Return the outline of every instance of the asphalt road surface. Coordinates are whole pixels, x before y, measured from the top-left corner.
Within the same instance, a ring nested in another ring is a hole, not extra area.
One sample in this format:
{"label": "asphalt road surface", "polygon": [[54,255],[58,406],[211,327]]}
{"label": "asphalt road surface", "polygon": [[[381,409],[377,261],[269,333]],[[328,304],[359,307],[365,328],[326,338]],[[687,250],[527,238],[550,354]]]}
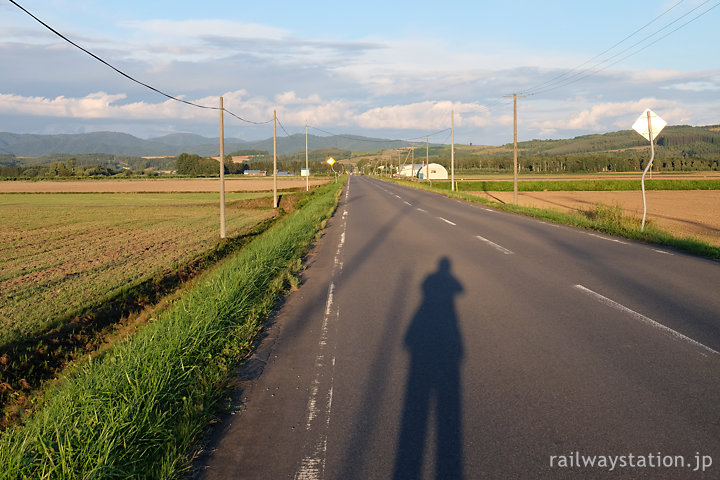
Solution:
{"label": "asphalt road surface", "polygon": [[243,370],[239,388],[242,410],[221,420],[203,467],[203,479],[353,479],[720,478],[720,264],[664,249],[506,213],[366,177],[351,177],[336,213],[309,258],[301,287],[286,298],[256,355]]}

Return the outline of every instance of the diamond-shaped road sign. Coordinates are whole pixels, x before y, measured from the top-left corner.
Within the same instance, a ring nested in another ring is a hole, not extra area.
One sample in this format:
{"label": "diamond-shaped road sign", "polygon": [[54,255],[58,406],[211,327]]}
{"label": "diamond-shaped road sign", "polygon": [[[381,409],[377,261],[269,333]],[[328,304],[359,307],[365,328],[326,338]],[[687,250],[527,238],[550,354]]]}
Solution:
{"label": "diamond-shaped road sign", "polygon": [[652,136],[653,140],[657,138],[658,135],[667,124],[663,119],[649,109],[646,109],[640,117],[635,122],[632,127],[636,132],[643,136],[646,140],[650,141],[650,137],[648,129],[648,111],[650,114],[650,123],[652,130]]}

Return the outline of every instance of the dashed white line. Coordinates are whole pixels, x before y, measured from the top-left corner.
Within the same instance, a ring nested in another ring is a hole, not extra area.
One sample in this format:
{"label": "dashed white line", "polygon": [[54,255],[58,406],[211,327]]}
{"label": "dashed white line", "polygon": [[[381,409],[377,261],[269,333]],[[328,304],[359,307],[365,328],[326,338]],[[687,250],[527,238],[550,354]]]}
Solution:
{"label": "dashed white line", "polygon": [[404,201],[405,204],[409,206],[412,206],[412,204],[406,201]]}
{"label": "dashed white line", "polygon": [[[328,342],[329,323],[332,319],[336,320],[340,317],[339,307],[334,303],[335,281],[331,281],[329,286],[324,314],[320,331],[319,348],[315,363],[315,374],[310,389],[307,406],[306,431],[317,431],[317,438],[307,449],[294,476],[295,480],[317,480],[323,478],[327,453],[328,430],[332,409],[335,355],[325,351],[329,348]],[[346,237],[348,210],[346,205],[342,215],[342,228],[335,256],[332,277],[336,277],[343,268],[342,254]],[[344,196],[347,202],[349,191],[349,182]],[[327,359],[328,355],[330,359],[329,366]]]}
{"label": "dashed white line", "polygon": [[481,236],[477,235],[476,238],[488,244],[499,251],[505,254],[512,254],[514,253],[510,250],[505,248]]}
{"label": "dashed white line", "polygon": [[674,339],[690,344],[708,353],[720,355],[717,351],[680,333],[645,316],[629,308],[587,288],[581,285],[575,285],[574,287],[587,295],[604,304],[625,313],[647,325],[653,327]]}
{"label": "dashed white line", "polygon": [[625,245],[628,245],[629,243],[613,238],[603,236],[592,233],[588,233],[588,235],[597,238]]}
{"label": "dashed white line", "polygon": [[416,206],[416,210],[421,211],[419,212],[424,212],[424,213],[427,211],[421,208],[417,207]]}
{"label": "dashed white line", "polygon": [[449,220],[442,217],[436,217],[439,219],[451,225],[455,226],[457,224]]}
{"label": "dashed white line", "polygon": [[665,254],[665,255],[669,255],[673,256],[674,254],[670,252],[664,250],[656,249],[651,249],[654,251],[658,253]]}

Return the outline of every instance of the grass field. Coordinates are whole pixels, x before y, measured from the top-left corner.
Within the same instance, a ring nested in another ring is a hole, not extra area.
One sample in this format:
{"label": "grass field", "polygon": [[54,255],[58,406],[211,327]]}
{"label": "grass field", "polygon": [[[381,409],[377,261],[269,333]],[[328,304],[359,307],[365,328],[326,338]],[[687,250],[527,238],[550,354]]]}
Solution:
{"label": "grass field", "polygon": [[79,363],[43,397],[40,407],[20,425],[6,430],[0,436],[0,478],[66,479],[93,478],[178,478],[189,469],[193,446],[218,407],[229,372],[251,350],[253,342],[265,319],[302,265],[300,260],[326,219],[334,211],[342,184],[331,184],[320,188],[298,202],[300,208],[280,219],[275,225],[216,268],[206,272],[172,305],[136,334],[113,346],[103,354]]}
{"label": "grass field", "polygon": [[[219,207],[217,194],[8,194],[0,195],[0,306],[0,346],[33,335],[58,325],[113,296],[120,290],[165,271],[170,271],[216,245],[219,238]],[[227,236],[232,237],[274,214],[272,209],[242,208],[243,201],[267,195],[267,193],[227,193]]]}

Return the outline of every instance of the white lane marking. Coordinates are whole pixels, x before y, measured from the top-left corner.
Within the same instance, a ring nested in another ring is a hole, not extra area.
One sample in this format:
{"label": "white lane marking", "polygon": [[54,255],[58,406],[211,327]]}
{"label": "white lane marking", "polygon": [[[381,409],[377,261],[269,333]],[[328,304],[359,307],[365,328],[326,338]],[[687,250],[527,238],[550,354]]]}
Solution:
{"label": "white lane marking", "polygon": [[406,201],[404,201],[405,204],[409,206],[412,206],[412,204]]}
{"label": "white lane marking", "polygon": [[421,212],[425,212],[427,211],[421,208],[417,208],[415,209]]}
{"label": "white lane marking", "polygon": [[588,235],[593,237],[602,239],[604,240],[613,242],[625,245],[628,245],[628,243],[617,239],[603,236],[592,233],[588,233]]}
{"label": "white lane marking", "polygon": [[651,249],[654,251],[658,253],[665,254],[665,255],[669,255],[673,256],[674,254],[670,252],[664,250],[656,249]]}
{"label": "white lane marking", "polygon": [[[334,377],[334,370],[336,359],[334,354],[328,355],[328,342],[329,322],[333,320],[337,321],[340,315],[339,308],[334,301],[335,281],[331,281],[329,286],[325,309],[320,331],[319,348],[316,358],[314,369],[315,374],[311,386],[307,404],[306,431],[317,431],[317,436],[315,440],[307,449],[294,476],[294,480],[318,480],[324,477],[324,472],[327,454],[328,432],[332,408]],[[334,266],[331,277],[335,279],[343,267],[342,254],[346,236],[348,209],[346,204],[342,216],[342,228],[334,260]],[[349,190],[349,183],[344,197],[347,202]],[[323,378],[327,384],[323,387]],[[329,364],[326,359],[331,356]]]}
{"label": "white lane marking", "polygon": [[396,194],[394,194],[395,197],[399,199],[402,199],[402,197]]}
{"label": "white lane marking", "polygon": [[455,226],[456,224],[453,222],[442,217],[436,217],[439,219],[451,225]]}
{"label": "white lane marking", "polygon": [[720,355],[717,351],[680,333],[645,316],[625,306],[614,301],[581,285],[576,285],[573,287],[593,298],[601,303],[628,314],[635,319],[662,332],[676,340],[685,342],[709,353]]}
{"label": "white lane marking", "polygon": [[488,244],[494,248],[505,254],[512,254],[514,253],[510,250],[505,248],[481,236],[477,235],[476,238]]}

